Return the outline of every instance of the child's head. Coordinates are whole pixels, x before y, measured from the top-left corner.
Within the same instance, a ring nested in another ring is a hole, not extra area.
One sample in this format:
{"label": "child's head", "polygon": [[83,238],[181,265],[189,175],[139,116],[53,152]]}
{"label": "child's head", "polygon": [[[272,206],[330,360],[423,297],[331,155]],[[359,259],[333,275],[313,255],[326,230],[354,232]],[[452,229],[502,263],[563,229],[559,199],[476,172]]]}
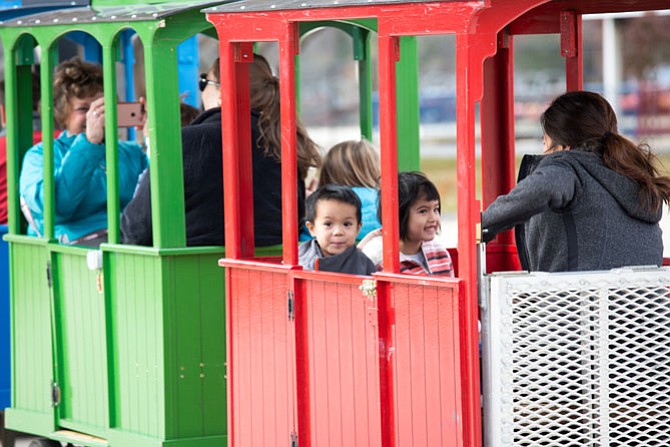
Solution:
{"label": "child's head", "polygon": [[328,184],[321,187],[309,196],[306,202],[307,226],[311,235],[315,237],[324,256],[332,256],[343,252],[350,247],[354,245],[362,224],[361,219],[361,201],[349,186]]}
{"label": "child's head", "polygon": [[322,163],[320,177],[320,184],[337,184],[351,186],[379,188],[380,174],[380,166],[379,157],[374,147],[366,139],[359,141],[347,141],[339,143],[332,147],[326,155]]}
{"label": "child's head", "polygon": [[432,240],[440,227],[440,196],[436,186],[421,172],[403,172],[398,174],[399,221],[400,233],[400,240],[406,242],[420,242]]}

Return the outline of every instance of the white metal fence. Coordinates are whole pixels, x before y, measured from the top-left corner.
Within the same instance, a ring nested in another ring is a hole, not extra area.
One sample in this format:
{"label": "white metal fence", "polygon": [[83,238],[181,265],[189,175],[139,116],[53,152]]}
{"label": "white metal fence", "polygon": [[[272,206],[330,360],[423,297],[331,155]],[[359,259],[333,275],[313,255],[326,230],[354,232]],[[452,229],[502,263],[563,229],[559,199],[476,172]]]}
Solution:
{"label": "white metal fence", "polygon": [[486,447],[509,446],[611,447],[636,446],[670,446],[670,270],[653,268],[615,270],[608,272],[568,274],[496,274],[486,278],[488,295],[482,298],[483,379],[485,443]]}

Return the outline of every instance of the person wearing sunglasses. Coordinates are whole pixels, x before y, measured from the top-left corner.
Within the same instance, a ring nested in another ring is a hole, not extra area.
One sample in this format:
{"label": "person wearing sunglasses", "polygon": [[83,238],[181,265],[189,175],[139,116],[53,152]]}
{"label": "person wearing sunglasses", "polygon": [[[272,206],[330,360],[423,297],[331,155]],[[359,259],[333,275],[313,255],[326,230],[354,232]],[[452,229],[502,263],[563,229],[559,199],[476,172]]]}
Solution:
{"label": "person wearing sunglasses", "polygon": [[[182,128],[182,141],[185,199],[186,237],[187,246],[224,245],[223,188],[222,165],[221,94],[220,87],[219,60],[216,59],[206,74],[200,75],[199,83],[204,111],[188,126]],[[279,80],[274,76],[266,59],[259,55],[254,55],[254,59],[249,65],[252,147],[254,205],[254,233],[256,246],[268,246],[280,244],[282,235],[281,192],[281,135],[279,97]],[[124,211],[121,224],[122,240],[126,244],[152,245],[152,236],[149,175],[145,175],[141,181],[135,197]],[[299,195],[298,200],[300,217],[304,214],[305,185],[304,180],[309,166],[319,166],[321,158],[317,146],[308,136],[303,126],[299,124],[297,129],[298,147]]]}

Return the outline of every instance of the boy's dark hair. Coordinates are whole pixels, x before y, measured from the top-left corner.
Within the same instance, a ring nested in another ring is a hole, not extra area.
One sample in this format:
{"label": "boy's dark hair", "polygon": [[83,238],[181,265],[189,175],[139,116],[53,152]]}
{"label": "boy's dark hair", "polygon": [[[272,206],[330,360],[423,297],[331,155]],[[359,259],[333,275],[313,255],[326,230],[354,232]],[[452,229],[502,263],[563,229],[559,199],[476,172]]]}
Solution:
{"label": "boy's dark hair", "polygon": [[[417,200],[422,199],[430,201],[437,200],[441,208],[441,201],[439,193],[435,186],[422,172],[414,172],[402,172],[398,174],[398,191],[399,213],[399,228],[401,240],[406,240],[408,230],[409,212],[410,208]],[[381,220],[381,200],[378,213]]]}
{"label": "boy's dark hair", "polygon": [[356,207],[356,215],[358,224],[362,221],[361,202],[358,196],[351,187],[342,185],[328,184],[320,187],[307,198],[306,203],[306,220],[313,223],[316,218],[316,206],[319,201],[326,200],[333,200],[352,205]]}

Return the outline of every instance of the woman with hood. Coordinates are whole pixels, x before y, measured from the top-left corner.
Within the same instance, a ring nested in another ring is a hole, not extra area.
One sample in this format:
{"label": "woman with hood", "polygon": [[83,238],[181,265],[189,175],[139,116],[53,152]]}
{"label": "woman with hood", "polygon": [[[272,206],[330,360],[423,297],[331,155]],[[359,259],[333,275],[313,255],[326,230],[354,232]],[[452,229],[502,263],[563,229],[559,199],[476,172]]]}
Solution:
{"label": "woman with hood", "polygon": [[660,175],[655,165],[655,157],[646,145],[636,145],[618,133],[616,116],[610,105],[602,96],[592,92],[578,91],[567,93],[555,99],[540,118],[544,134],[544,155],[525,158],[521,166],[518,185],[508,194],[498,197],[482,215],[483,238],[487,242],[500,232],[516,225],[517,248],[523,270],[548,272],[602,270],[634,265],[662,265],[663,245],[659,223],[663,204],[670,199],[670,177]]}

